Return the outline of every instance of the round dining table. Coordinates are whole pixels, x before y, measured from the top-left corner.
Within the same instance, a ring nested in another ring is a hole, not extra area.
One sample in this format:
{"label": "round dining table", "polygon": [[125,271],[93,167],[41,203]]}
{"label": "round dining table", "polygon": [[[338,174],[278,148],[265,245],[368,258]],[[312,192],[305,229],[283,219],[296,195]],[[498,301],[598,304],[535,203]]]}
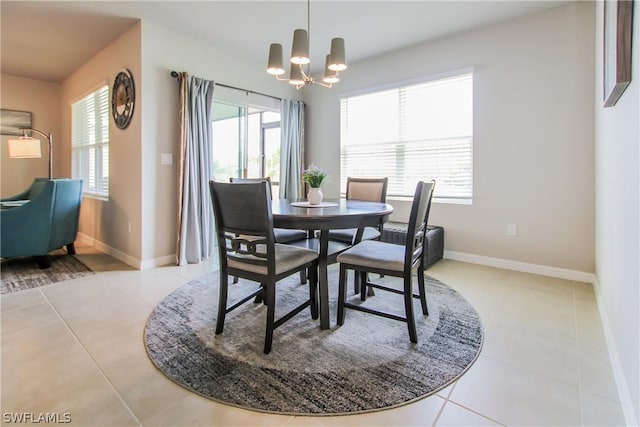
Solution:
{"label": "round dining table", "polygon": [[329,231],[333,229],[357,229],[354,243],[360,241],[364,228],[368,226],[375,227],[382,222],[386,222],[393,211],[393,207],[386,203],[340,199],[334,200],[325,200],[319,205],[311,205],[305,201],[279,199],[272,201],[273,226],[277,228],[302,229],[319,232],[319,239],[312,238],[292,244],[316,250],[319,254],[318,267],[318,280],[320,311],[320,323],[321,329],[329,329],[329,300],[327,267],[330,262],[334,262],[338,254],[351,246],[329,240]]}

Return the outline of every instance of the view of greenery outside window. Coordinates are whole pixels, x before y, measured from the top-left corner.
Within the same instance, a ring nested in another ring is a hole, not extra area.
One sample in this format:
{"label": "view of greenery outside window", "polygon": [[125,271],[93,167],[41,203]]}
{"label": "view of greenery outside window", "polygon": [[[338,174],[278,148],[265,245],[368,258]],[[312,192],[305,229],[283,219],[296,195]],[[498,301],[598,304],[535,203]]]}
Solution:
{"label": "view of greenery outside window", "polygon": [[346,177],[389,177],[388,193],[389,197],[412,197],[417,181],[436,179],[434,198],[442,202],[472,203],[473,91],[473,73],[466,73],[444,78],[434,79],[417,84],[405,85],[383,90],[341,98],[341,129],[340,134],[341,150],[341,192],[346,191]]}
{"label": "view of greenery outside window", "polygon": [[109,195],[109,88],[105,85],[79,100],[71,104],[72,116],[72,177],[83,179],[83,194],[107,199]]}
{"label": "view of greenery outside window", "polygon": [[254,107],[233,105],[220,102],[214,102],[213,109],[213,142],[214,176],[217,181],[227,181],[230,177],[243,178],[249,178],[270,177],[272,184],[272,193],[278,195],[279,187],[280,157],[280,111],[272,111]]}

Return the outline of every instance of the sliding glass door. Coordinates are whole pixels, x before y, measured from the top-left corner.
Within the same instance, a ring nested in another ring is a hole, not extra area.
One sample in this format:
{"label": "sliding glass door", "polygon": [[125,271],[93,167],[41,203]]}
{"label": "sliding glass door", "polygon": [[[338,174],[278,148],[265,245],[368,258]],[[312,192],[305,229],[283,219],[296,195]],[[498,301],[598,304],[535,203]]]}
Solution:
{"label": "sliding glass door", "polygon": [[214,102],[213,109],[213,141],[214,175],[217,181],[228,181],[229,177],[248,178],[268,177],[272,180],[273,193],[278,194],[280,160],[280,112],[252,106],[227,104],[222,102]]}

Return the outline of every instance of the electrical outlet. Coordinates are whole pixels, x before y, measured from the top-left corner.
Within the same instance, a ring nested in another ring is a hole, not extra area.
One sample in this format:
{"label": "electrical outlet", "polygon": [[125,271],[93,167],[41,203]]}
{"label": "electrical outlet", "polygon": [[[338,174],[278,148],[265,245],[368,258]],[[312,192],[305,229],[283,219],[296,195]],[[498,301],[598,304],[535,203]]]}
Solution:
{"label": "electrical outlet", "polygon": [[506,232],[507,236],[517,236],[517,225],[513,223],[508,223],[507,225]]}

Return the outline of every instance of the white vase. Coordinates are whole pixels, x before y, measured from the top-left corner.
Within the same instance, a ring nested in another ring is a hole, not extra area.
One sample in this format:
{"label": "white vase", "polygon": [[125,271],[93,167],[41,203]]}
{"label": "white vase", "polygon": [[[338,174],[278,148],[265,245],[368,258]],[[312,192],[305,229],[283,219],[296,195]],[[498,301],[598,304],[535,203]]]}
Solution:
{"label": "white vase", "polygon": [[311,205],[317,205],[321,204],[323,199],[323,195],[320,187],[317,188],[310,188],[308,194],[308,200]]}

